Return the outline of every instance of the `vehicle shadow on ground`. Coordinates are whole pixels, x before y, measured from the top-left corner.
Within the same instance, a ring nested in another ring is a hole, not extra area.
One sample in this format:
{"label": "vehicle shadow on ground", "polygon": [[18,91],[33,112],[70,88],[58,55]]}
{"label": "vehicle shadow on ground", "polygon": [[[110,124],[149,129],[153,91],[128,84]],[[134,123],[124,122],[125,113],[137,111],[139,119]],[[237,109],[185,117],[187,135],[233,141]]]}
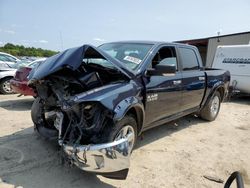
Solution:
{"label": "vehicle shadow on ground", "polygon": [[137,146],[136,144],[136,149],[137,149],[164,137],[169,136],[174,133],[186,128],[197,125],[197,124],[206,123],[206,121],[199,118],[193,115],[189,115],[184,117],[183,117],[174,121],[155,127],[144,132],[142,134],[138,139]]}
{"label": "vehicle shadow on ground", "polygon": [[244,95],[246,96],[242,95],[237,95],[239,96],[235,95],[237,96],[232,96],[229,101],[226,101],[232,103],[237,103],[243,105],[250,105],[250,95]]}
{"label": "vehicle shadow on ground", "polygon": [[[60,150],[56,142],[47,141],[43,139],[33,131],[33,128],[28,128],[10,135],[6,136],[0,138],[0,178],[8,184],[30,188],[36,187],[40,188],[47,187],[97,187],[113,187],[113,186],[102,181],[94,174],[85,172],[75,167],[70,167],[67,165],[62,165],[60,161]],[[185,128],[204,122],[198,118],[193,116],[188,116],[176,121],[160,126],[154,128],[147,131],[143,134],[143,140],[139,140],[136,149],[137,149],[153,142],[159,139],[170,135]]]}
{"label": "vehicle shadow on ground", "polygon": [[[67,188],[70,187],[103,187],[108,188],[113,186],[101,181],[95,174],[88,173],[81,170],[75,167],[71,167],[65,164],[63,166],[60,161],[60,150],[56,142],[47,141],[43,139],[35,133],[33,132],[33,128],[28,128],[11,135],[2,137],[0,139],[0,178],[4,183],[17,186],[21,186],[26,188],[63,187]],[[0,185],[1,188],[1,182]]]}
{"label": "vehicle shadow on ground", "polygon": [[26,111],[30,110],[34,100],[34,98],[22,98],[20,99],[8,100],[0,101],[0,107],[10,111]]}
{"label": "vehicle shadow on ground", "polygon": [[[143,147],[143,146],[155,141],[159,139],[164,137],[169,136],[173,133],[189,127],[192,126],[203,123],[207,123],[207,121],[200,119],[200,118],[193,115],[189,115],[187,116],[186,116],[176,120],[154,128],[148,130],[144,132],[140,138],[138,140],[136,147],[137,148]],[[225,102],[227,103],[237,103],[243,105],[250,105],[250,96],[244,96],[240,95],[242,96],[234,96],[228,101]]]}
{"label": "vehicle shadow on ground", "polygon": [[[193,115],[190,115],[183,117],[174,121],[164,124],[148,130],[143,133],[138,139],[137,146],[136,144],[136,149],[137,149],[164,137],[169,136],[174,133],[182,130],[183,129],[203,123],[207,123],[207,121],[200,119],[200,118]],[[243,105],[250,105],[250,97],[249,95],[247,96],[234,96],[228,101],[225,102],[227,103],[237,103]]]}
{"label": "vehicle shadow on ground", "polygon": [[[0,180],[4,181],[8,184],[30,188],[36,187],[40,188],[47,187],[105,187],[112,187],[114,186],[101,181],[96,175],[85,172],[75,167],[70,167],[60,164],[60,159],[59,150],[57,143],[45,141],[33,132],[33,128],[28,128],[8,136],[0,137]],[[135,149],[139,149],[144,146],[162,138],[170,136],[175,133],[184,129],[206,122],[192,115],[190,115],[177,120],[151,129],[143,133],[142,139],[139,138],[137,145]],[[23,110],[30,110],[32,104],[34,100],[33,98],[23,98],[16,100],[8,100],[0,101],[0,107],[10,110],[14,110],[18,111]],[[250,105],[250,97],[238,97],[236,98],[232,98],[230,102],[235,102],[241,104]]]}

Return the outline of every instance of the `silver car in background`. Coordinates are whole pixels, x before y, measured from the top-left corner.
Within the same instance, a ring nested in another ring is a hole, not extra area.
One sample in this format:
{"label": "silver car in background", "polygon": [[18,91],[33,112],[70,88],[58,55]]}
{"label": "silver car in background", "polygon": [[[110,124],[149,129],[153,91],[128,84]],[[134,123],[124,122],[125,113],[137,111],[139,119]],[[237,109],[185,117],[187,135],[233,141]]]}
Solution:
{"label": "silver car in background", "polygon": [[13,93],[13,92],[10,86],[10,79],[12,79],[13,78],[15,73],[17,69],[15,67],[17,66],[13,65],[10,65],[4,62],[0,62],[0,93],[5,94],[9,94]]}
{"label": "silver car in background", "polygon": [[20,59],[7,53],[1,52],[0,53],[0,63],[4,62],[9,64],[10,65],[17,63],[21,61]]}
{"label": "silver car in background", "polygon": [[9,64],[4,62],[0,62],[0,94],[10,94],[14,93],[10,85],[10,81],[13,77],[14,78],[16,72],[19,67],[24,66],[29,63],[21,61],[14,64]]}
{"label": "silver car in background", "polygon": [[16,67],[19,62],[21,62],[21,60],[17,58],[16,57],[6,53],[2,52],[0,52],[0,93],[4,94],[8,94],[13,93],[13,92],[10,86],[10,79],[13,78],[14,75],[16,71],[15,67]]}
{"label": "silver car in background", "polygon": [[26,64],[30,62],[26,61],[23,61],[14,56],[11,55],[3,52],[0,52],[0,93],[5,94],[9,94],[13,93],[13,91],[10,86],[10,81],[14,76],[18,67],[26,65]]}

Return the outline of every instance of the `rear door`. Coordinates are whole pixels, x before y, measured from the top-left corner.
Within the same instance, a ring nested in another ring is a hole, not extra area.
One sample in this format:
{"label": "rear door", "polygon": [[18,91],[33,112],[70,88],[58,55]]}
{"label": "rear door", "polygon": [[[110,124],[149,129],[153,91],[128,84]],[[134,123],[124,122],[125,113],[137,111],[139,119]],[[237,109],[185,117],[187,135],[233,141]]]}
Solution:
{"label": "rear door", "polygon": [[181,111],[190,110],[199,107],[200,104],[202,100],[205,90],[205,83],[206,79],[205,77],[205,73],[200,65],[201,59],[197,54],[198,53],[194,48],[190,47],[178,47],[178,50],[181,62],[182,74],[182,94]]}

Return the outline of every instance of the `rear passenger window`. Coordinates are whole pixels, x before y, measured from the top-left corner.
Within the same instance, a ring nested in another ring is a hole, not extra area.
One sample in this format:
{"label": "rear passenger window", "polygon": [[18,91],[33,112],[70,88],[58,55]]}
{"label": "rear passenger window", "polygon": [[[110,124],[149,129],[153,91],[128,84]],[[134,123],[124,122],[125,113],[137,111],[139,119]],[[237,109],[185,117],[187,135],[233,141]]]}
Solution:
{"label": "rear passenger window", "polygon": [[195,53],[194,50],[187,48],[179,48],[181,58],[182,62],[182,66],[184,71],[187,70],[198,70],[199,68],[199,64]]}

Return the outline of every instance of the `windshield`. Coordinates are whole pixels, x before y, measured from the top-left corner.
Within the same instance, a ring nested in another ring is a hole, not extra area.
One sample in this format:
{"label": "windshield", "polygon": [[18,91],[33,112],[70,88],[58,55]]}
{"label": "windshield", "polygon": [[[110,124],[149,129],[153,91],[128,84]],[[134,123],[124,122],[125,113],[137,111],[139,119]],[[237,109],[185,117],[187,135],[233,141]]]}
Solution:
{"label": "windshield", "polygon": [[8,64],[11,68],[18,69],[20,67],[25,66],[30,62],[25,61],[21,60],[23,61],[20,61],[16,63],[12,64]]}
{"label": "windshield", "polygon": [[41,60],[36,60],[31,62],[27,64],[27,67],[34,68],[36,65],[41,63],[45,61],[45,59]]}
{"label": "windshield", "polygon": [[88,64],[97,64],[103,66],[101,67],[106,67],[112,69],[116,69],[116,67],[108,61],[102,58],[84,58],[83,61],[84,62]]}
{"label": "windshield", "polygon": [[112,57],[117,59],[124,64],[128,68],[133,70],[137,68],[139,64],[143,61],[149,51],[152,47],[154,45],[150,44],[130,43],[108,43],[100,46],[99,48],[104,51],[109,55]]}

